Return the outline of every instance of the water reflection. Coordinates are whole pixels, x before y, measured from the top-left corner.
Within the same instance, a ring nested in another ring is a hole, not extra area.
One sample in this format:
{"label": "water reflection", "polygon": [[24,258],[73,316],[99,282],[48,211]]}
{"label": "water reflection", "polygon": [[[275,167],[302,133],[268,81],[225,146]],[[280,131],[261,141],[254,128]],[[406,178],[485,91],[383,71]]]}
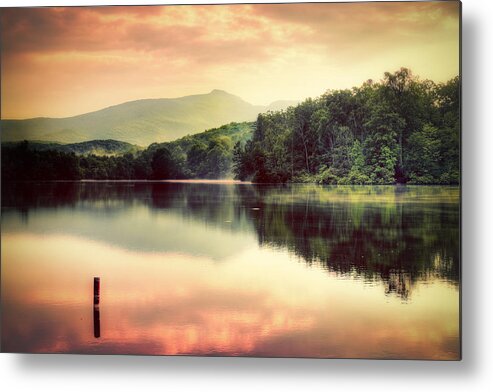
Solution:
{"label": "water reflection", "polygon": [[16,184],[2,189],[3,214],[2,222],[9,231],[70,233],[138,251],[183,251],[196,255],[204,254],[219,260],[251,244],[251,235],[255,236],[259,245],[288,250],[304,261],[344,275],[356,275],[367,280],[382,279],[388,282],[388,291],[407,297],[412,283],[418,278],[441,278],[457,284],[459,277],[459,222],[458,189],[447,187],[333,187],[303,186],[260,186],[245,184],[121,183],[46,183],[34,185]]}
{"label": "water reflection", "polygon": [[100,278],[95,276],[94,281],[93,306],[93,311],[94,333],[94,337],[98,339],[101,335],[100,322]]}
{"label": "water reflection", "polygon": [[[278,356],[435,358],[452,359],[459,355],[458,320],[459,241],[458,189],[447,187],[361,187],[259,186],[247,184],[119,183],[39,183],[2,186],[2,346],[5,351],[142,353],[149,354],[258,355]],[[102,276],[105,307],[101,338],[94,340],[96,315],[91,313],[91,285],[93,276]]]}

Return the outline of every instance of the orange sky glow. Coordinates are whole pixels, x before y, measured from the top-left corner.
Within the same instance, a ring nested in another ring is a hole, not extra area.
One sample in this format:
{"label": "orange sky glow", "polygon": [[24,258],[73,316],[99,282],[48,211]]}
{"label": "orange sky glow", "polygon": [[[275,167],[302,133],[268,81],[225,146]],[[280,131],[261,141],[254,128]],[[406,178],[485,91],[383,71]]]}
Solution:
{"label": "orange sky glow", "polygon": [[1,8],[1,102],[2,118],[63,117],[89,112],[127,101],[145,98],[175,97],[209,92],[214,89],[223,89],[254,104],[267,104],[280,99],[300,99],[317,96],[329,89],[350,88],[370,79],[379,80],[385,71],[394,71],[404,65],[425,80],[445,81],[459,74],[459,2],[441,2],[218,5],[25,8]]}

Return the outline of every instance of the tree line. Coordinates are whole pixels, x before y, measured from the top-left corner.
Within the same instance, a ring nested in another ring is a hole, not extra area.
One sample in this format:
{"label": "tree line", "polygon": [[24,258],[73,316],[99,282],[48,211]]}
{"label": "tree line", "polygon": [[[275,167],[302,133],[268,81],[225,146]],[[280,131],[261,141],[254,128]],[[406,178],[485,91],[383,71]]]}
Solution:
{"label": "tree line", "polygon": [[394,73],[386,72],[381,82],[367,81],[362,86],[347,90],[331,90],[316,99],[308,99],[298,105],[281,111],[259,114],[252,139],[246,143],[238,142],[234,148],[233,165],[236,178],[263,183],[312,182],[327,184],[384,184],[403,183],[426,184],[459,184],[460,160],[460,81],[457,76],[445,83],[435,83],[429,80],[421,80],[408,69],[402,68]]}
{"label": "tree line", "polygon": [[234,143],[252,137],[252,123],[232,123],[195,135],[187,136],[172,142],[151,144],[146,150],[114,156],[108,155],[82,154],[56,149],[26,141],[19,143],[10,143],[2,145],[2,179],[6,181],[51,180],[69,180],[92,179],[97,180],[156,179],[219,178],[232,177],[232,156]]}

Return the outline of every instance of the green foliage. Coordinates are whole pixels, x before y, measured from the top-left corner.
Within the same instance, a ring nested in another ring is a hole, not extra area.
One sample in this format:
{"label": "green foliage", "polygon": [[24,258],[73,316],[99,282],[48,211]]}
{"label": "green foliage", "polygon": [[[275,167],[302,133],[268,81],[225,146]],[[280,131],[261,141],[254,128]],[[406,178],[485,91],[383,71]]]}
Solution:
{"label": "green foliage", "polygon": [[[111,140],[95,140],[84,142],[68,144],[64,144],[49,142],[37,142],[29,141],[29,148],[33,150],[44,151],[50,150],[65,153],[74,153],[75,155],[82,156],[94,155],[99,156],[122,156],[126,154],[136,154],[143,150],[142,147],[119,141],[109,139]],[[22,142],[8,142],[1,144],[6,147],[13,147]]]}
{"label": "green foliage", "polygon": [[113,140],[92,140],[92,141],[63,145],[59,145],[58,149],[63,152],[72,152],[78,155],[116,156],[122,156],[128,154],[136,154],[143,149],[140,147],[129,143]]}
{"label": "green foliage", "polygon": [[64,153],[57,151],[50,150],[46,151],[39,151],[31,149],[28,142],[21,142],[9,148],[2,148],[2,180],[57,180],[61,179],[68,180],[76,180],[81,178],[80,173],[80,169],[78,157],[73,153]]}
{"label": "green foliage", "polygon": [[366,153],[367,165],[371,168],[370,175],[371,182],[375,184],[390,184],[394,182],[394,177],[399,149],[396,139],[397,135],[402,131],[403,121],[396,113],[389,112],[387,108],[377,107],[371,114],[369,120],[364,124],[368,135],[364,143],[364,149]]}
{"label": "green foliage", "polygon": [[[316,183],[321,184],[333,185],[337,185],[340,179],[337,175],[334,169],[324,166],[322,166],[318,173],[314,178]],[[306,180],[301,182],[310,182],[309,177],[303,179]]]}
{"label": "green foliage", "polygon": [[152,173],[152,179],[181,179],[186,177],[185,170],[184,157],[175,151],[170,150],[166,147],[161,147],[154,152],[151,163]]}
{"label": "green foliage", "polygon": [[249,155],[250,154],[246,152],[251,150],[251,141],[247,142],[245,146],[242,146],[242,144],[239,140],[234,146],[233,155],[233,172],[236,173],[236,177],[242,181],[248,180],[249,173],[253,172],[253,168],[250,163],[251,161]]}
{"label": "green foliage", "polygon": [[353,184],[362,185],[371,184],[371,178],[366,174],[365,157],[363,152],[363,148],[359,140],[355,140],[351,148],[351,153],[350,151],[352,165],[347,177],[340,180],[340,184]]}
{"label": "green foliage", "polygon": [[170,152],[174,152],[185,160],[183,171],[186,178],[206,178],[210,179],[219,178],[230,178],[233,176],[232,171],[234,149],[235,143],[241,145],[247,142],[251,138],[253,127],[253,123],[232,123],[218,128],[209,130],[201,133],[185,137],[169,143],[153,144],[144,152],[147,154],[152,154],[158,149],[165,146]]}
{"label": "green foliage", "polygon": [[361,86],[350,90],[329,91],[317,99],[310,99],[286,110],[259,115],[251,142],[236,148],[233,158],[233,169],[238,179],[251,179],[256,182],[314,182],[324,184],[371,184],[416,183],[455,184],[459,182],[460,136],[459,110],[460,106],[459,79],[455,78],[444,84],[436,84],[428,80],[420,81],[409,69],[402,68],[394,73],[385,73],[382,82],[368,81]]}
{"label": "green foliage", "polygon": [[[152,145],[142,151],[132,145],[111,140],[86,142],[73,145],[62,145],[54,143],[35,143],[27,142],[2,144],[2,179],[7,180],[62,180],[85,179],[103,180],[110,179],[120,180],[131,179],[173,179],[196,178],[224,178],[232,176],[231,172],[234,143],[244,143],[252,136],[252,123],[233,123],[198,134],[184,137],[173,142]],[[95,149],[109,153],[102,155],[95,153]]]}
{"label": "green foliage", "polygon": [[409,176],[412,183],[423,184],[430,184],[440,179],[441,173],[440,163],[441,159],[440,142],[438,131],[436,127],[426,124],[421,131],[413,133],[409,139],[409,144],[411,148],[408,161],[410,170]]}

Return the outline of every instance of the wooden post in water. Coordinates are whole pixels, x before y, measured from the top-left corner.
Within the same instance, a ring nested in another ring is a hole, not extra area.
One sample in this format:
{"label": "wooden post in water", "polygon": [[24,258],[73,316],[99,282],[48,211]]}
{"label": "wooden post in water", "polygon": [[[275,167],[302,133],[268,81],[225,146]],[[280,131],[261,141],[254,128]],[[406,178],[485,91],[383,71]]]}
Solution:
{"label": "wooden post in water", "polygon": [[94,277],[94,305],[99,305],[100,297],[100,278],[98,277]]}
{"label": "wooden post in water", "polygon": [[94,331],[94,335],[95,339],[100,337],[100,312],[99,308],[100,298],[100,278],[95,276],[94,280],[94,284],[93,307],[93,313]]}

